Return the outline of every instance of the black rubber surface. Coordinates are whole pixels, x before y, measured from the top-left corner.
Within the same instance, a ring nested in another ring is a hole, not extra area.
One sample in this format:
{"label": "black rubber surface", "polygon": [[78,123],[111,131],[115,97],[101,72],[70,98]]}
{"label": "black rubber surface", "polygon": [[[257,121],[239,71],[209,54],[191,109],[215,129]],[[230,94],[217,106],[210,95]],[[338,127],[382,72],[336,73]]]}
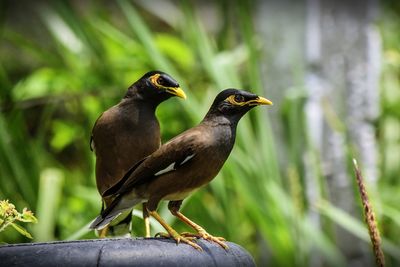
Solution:
{"label": "black rubber surface", "polygon": [[124,238],[122,239],[101,239],[74,241],[22,244],[8,245],[0,246],[0,266],[116,266],[188,266],[192,267],[199,266],[255,266],[253,259],[242,247],[233,243],[227,242],[229,249],[225,250],[216,244],[203,240],[195,241],[203,248],[203,252],[198,251],[190,246],[185,244],[177,244],[172,240],[156,238],[138,238],[136,239]]}

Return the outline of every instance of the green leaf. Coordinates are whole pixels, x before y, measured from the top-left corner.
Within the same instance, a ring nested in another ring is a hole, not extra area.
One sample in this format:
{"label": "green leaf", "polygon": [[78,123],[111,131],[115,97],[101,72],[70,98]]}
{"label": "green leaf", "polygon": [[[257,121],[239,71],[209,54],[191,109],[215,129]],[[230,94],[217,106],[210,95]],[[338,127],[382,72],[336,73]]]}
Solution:
{"label": "green leaf", "polygon": [[[356,236],[362,240],[366,242],[370,242],[370,237],[367,228],[363,223],[344,211],[334,206],[330,203],[324,200],[322,200],[316,203],[316,207],[320,213],[326,216],[346,230],[351,234]],[[400,249],[395,243],[390,241],[387,238],[383,237],[382,238],[383,251],[388,254],[389,254],[398,260],[400,260]]]}
{"label": "green leaf", "polygon": [[194,56],[192,52],[188,46],[180,39],[170,34],[166,34],[158,33],[155,37],[155,41],[158,49],[183,68],[193,68],[195,61]]}
{"label": "green leaf", "polygon": [[67,91],[73,91],[77,84],[75,76],[70,74],[66,71],[60,70],[45,67],[37,70],[33,72],[28,76],[24,79],[19,81],[15,86],[13,90],[14,97],[18,100],[24,100],[34,98],[47,97],[54,94],[64,93]]}
{"label": "green leaf", "polygon": [[77,138],[78,134],[78,128],[73,124],[66,121],[58,120],[54,120],[52,126],[53,136],[50,142],[51,146],[57,151],[60,151],[72,143]]}
{"label": "green leaf", "polygon": [[21,218],[19,220],[23,222],[27,222],[36,223],[38,222],[36,217],[33,214],[33,213],[25,208],[24,207],[23,212]]}
{"label": "green leaf", "polygon": [[29,232],[23,227],[14,223],[11,223],[11,226],[21,234],[25,236],[30,239],[34,239],[33,238]]}

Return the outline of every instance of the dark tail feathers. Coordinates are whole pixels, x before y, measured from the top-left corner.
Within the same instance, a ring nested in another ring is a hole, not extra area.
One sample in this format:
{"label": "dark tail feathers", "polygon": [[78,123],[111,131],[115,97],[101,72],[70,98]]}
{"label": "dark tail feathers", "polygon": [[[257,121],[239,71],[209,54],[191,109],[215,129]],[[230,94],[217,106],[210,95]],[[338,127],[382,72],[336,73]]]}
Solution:
{"label": "dark tail feathers", "polygon": [[[125,209],[121,210],[114,210],[121,198],[121,196],[117,196],[107,208],[103,210],[102,211],[100,215],[93,221],[89,227],[89,229],[93,229],[100,230],[107,226],[112,220],[122,213]],[[105,207],[103,205],[102,209]]]}

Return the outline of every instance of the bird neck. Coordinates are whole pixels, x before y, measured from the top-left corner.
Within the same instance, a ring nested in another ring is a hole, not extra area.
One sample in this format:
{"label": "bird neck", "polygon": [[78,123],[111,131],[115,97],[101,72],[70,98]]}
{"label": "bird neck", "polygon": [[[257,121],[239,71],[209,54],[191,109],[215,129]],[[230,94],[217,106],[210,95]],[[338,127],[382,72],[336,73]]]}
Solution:
{"label": "bird neck", "polygon": [[137,99],[141,97],[141,96],[138,89],[135,85],[136,84],[134,84],[130,86],[127,91],[123,99],[127,99],[129,100],[133,99]]}
{"label": "bird neck", "polygon": [[158,105],[159,104],[155,104],[151,101],[147,101],[143,99],[137,97],[134,97],[130,98],[123,98],[119,104],[120,106],[124,106],[126,109],[127,110],[140,110],[144,112],[145,111],[149,112],[149,114],[154,114]]}
{"label": "bird neck", "polygon": [[221,153],[227,157],[230,153],[232,149],[235,142],[236,137],[237,121],[232,121],[227,118],[223,116],[206,116],[200,124],[200,127],[205,127],[210,134],[214,136],[213,141],[214,144],[218,144],[218,148],[219,152],[217,153]]}
{"label": "bird neck", "polygon": [[204,118],[202,122],[203,123],[209,125],[216,125],[214,126],[221,125],[227,125],[236,130],[236,129],[238,122],[242,116],[240,114],[232,115],[227,115],[223,114],[217,110],[211,109],[209,111]]}
{"label": "bird neck", "polygon": [[208,116],[206,115],[204,119],[202,120],[201,124],[205,125],[209,127],[214,128],[224,129],[230,132],[232,137],[235,138],[238,121],[239,120],[234,120],[227,117],[221,115],[219,116],[212,115]]}
{"label": "bird neck", "polygon": [[169,95],[152,95],[144,96],[141,89],[138,86],[132,85],[128,90],[123,99],[123,102],[125,102],[128,104],[134,104],[137,106],[143,106],[149,108],[150,108],[155,111],[158,105],[162,102],[168,99]]}

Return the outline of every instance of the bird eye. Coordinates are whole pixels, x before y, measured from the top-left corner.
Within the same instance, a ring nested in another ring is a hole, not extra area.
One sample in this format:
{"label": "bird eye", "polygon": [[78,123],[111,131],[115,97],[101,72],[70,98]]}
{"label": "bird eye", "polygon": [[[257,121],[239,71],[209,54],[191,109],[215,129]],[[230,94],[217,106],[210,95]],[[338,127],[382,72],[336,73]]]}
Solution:
{"label": "bird eye", "polygon": [[163,84],[165,81],[163,77],[159,77],[157,80],[157,83],[161,85],[163,85]]}
{"label": "bird eye", "polygon": [[241,95],[236,94],[234,98],[235,101],[239,103],[242,102],[246,101],[245,100],[243,96]]}

